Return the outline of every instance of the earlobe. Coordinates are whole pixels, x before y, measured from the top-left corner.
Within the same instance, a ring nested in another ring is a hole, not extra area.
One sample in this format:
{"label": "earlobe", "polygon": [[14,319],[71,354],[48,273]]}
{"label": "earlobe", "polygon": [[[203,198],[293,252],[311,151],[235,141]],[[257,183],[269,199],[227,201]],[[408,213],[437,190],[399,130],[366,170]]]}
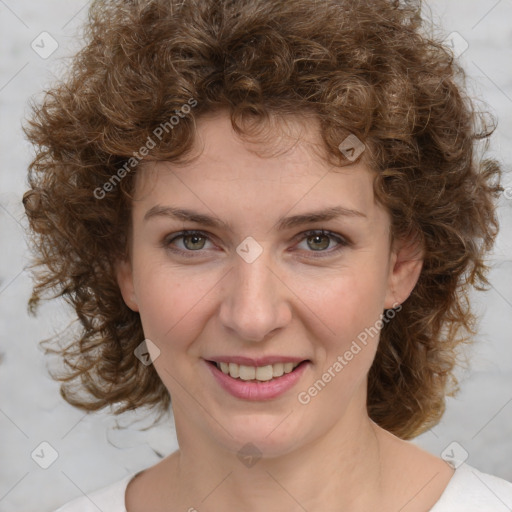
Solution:
{"label": "earlobe", "polygon": [[133,281],[133,275],[131,262],[127,260],[122,260],[117,263],[116,276],[119,287],[125,303],[131,310],[138,312],[139,310],[136,298]]}
{"label": "earlobe", "polygon": [[390,261],[390,267],[388,279],[388,289],[384,305],[385,309],[393,308],[402,303],[409,297],[415,286],[420,276],[423,265],[423,252],[418,243],[407,241],[400,241],[395,244],[395,248]]}

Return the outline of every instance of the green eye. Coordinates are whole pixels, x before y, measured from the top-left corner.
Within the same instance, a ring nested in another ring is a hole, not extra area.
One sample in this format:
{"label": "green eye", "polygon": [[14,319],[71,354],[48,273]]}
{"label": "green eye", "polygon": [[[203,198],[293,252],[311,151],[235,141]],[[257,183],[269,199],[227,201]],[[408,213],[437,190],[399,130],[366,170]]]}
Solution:
{"label": "green eye", "polygon": [[[307,248],[304,249],[306,253],[319,253],[311,255],[314,257],[327,257],[337,253],[345,247],[351,245],[349,241],[340,235],[324,230],[312,230],[300,234],[295,238],[306,242]],[[184,231],[168,235],[161,245],[174,253],[187,257],[195,257],[200,255],[205,247],[206,242],[211,240],[210,235],[204,232],[203,231],[191,231]],[[327,250],[333,241],[337,244],[333,249]],[[174,244],[181,241],[183,248],[178,247]]]}
{"label": "green eye", "polygon": [[[313,230],[301,234],[300,237],[306,241],[308,248],[313,249],[308,252],[321,253],[317,255],[313,255],[313,257],[325,257],[330,256],[335,253],[337,253],[345,247],[349,245],[348,241],[340,235],[324,230]],[[326,250],[330,245],[333,240],[338,244],[333,250]]]}

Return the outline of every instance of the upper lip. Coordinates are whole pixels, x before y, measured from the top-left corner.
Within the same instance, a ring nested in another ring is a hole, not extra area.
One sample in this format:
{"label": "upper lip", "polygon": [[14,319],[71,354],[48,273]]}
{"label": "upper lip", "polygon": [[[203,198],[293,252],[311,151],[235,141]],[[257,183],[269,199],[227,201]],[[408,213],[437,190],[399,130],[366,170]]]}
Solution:
{"label": "upper lip", "polygon": [[276,356],[270,356],[254,358],[251,358],[243,356],[214,356],[205,360],[218,363],[222,362],[229,363],[235,363],[239,365],[260,367],[278,363],[285,363],[290,362],[295,363],[299,363],[306,360],[305,358],[297,357],[274,355]]}

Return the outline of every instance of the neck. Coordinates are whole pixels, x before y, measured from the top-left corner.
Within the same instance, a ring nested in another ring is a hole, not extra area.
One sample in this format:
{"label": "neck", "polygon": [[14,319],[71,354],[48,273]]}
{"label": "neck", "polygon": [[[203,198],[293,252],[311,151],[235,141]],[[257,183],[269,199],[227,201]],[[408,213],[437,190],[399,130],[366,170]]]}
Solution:
{"label": "neck", "polygon": [[176,422],[180,450],[173,455],[175,468],[173,480],[177,484],[172,491],[176,504],[176,492],[184,510],[200,510],[205,512],[223,510],[228,511],[243,510],[250,511],[273,510],[304,511],[312,512],[323,510],[369,510],[371,504],[378,503],[382,492],[382,466],[379,429],[367,416],[366,409],[353,402],[341,419],[328,431],[308,443],[301,443],[300,448],[292,448],[288,453],[273,457],[264,456],[255,463],[249,459],[247,465],[241,462],[237,453],[219,445],[200,433],[180,428],[178,418]]}

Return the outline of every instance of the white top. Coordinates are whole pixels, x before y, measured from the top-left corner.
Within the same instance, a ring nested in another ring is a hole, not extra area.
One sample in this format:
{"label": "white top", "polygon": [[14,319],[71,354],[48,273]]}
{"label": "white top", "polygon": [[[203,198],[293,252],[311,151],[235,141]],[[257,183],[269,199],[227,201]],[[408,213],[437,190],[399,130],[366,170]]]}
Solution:
{"label": "white top", "polygon": [[[461,464],[456,470],[437,503],[431,508],[430,512],[509,512],[512,508],[512,483],[498,477],[483,473],[466,464]],[[137,473],[126,476],[119,481],[101,489],[69,502],[58,509],[54,512],[99,512],[126,512],[125,501],[125,493],[129,482]]]}

